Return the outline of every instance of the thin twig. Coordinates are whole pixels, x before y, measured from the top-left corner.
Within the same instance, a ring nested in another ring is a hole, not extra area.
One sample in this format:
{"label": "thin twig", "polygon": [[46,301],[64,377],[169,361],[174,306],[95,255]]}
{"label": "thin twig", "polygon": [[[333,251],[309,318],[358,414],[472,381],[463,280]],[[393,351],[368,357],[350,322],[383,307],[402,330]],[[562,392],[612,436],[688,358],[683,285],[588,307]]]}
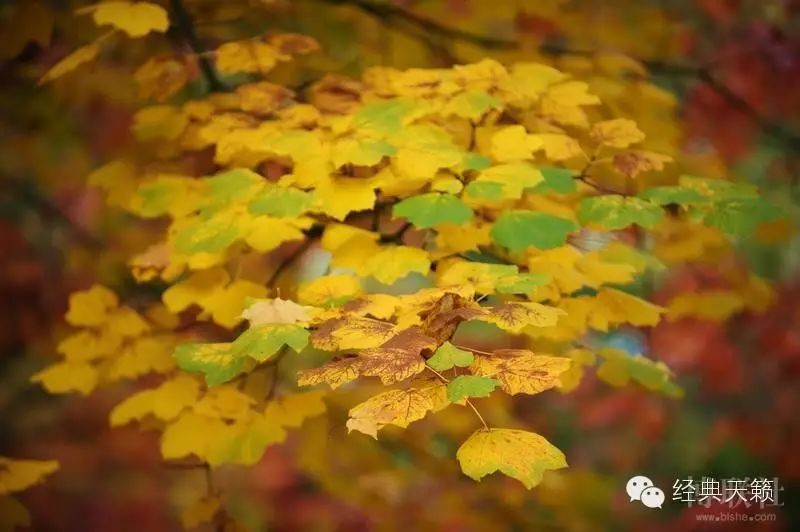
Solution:
{"label": "thin twig", "polygon": [[[469,398],[465,398],[466,404],[471,408],[478,418],[486,430],[490,430],[488,425],[483,417],[475,406]],[[446,377],[436,370],[430,366],[426,364],[426,368],[435,374],[442,382],[446,384],[450,382]]]}

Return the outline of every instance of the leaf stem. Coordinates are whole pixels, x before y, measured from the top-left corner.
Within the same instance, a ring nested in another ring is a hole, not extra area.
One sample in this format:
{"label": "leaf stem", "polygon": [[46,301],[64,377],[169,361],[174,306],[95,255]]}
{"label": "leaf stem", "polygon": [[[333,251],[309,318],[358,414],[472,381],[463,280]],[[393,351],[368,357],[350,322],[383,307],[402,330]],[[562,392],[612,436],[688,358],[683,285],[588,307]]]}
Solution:
{"label": "leaf stem", "polygon": [[[471,408],[482,424],[486,430],[491,430],[483,417],[475,406],[469,398],[465,398],[466,404]],[[450,382],[446,377],[436,370],[430,366],[426,364],[425,367],[437,376],[441,380],[446,384]]]}

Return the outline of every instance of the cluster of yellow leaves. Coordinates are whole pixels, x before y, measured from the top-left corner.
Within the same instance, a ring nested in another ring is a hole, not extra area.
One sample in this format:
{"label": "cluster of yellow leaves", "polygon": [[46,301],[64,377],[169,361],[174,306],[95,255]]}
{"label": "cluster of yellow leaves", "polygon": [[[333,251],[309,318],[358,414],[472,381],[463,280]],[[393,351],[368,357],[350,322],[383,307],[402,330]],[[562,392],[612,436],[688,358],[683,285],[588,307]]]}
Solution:
{"label": "cluster of yellow leaves", "polygon": [[51,393],[77,392],[87,395],[100,384],[135,378],[150,373],[167,373],[174,369],[175,365],[171,355],[176,343],[175,335],[171,331],[178,323],[176,317],[160,305],[151,306],[144,316],[131,308],[120,304],[116,294],[102,286],[96,285],[88,289],[71,295],[66,319],[68,323],[81,329],[63,339],[57,347],[64,360],[44,369],[32,377],[33,382],[39,382]]}
{"label": "cluster of yellow leaves", "polygon": [[[308,91],[307,103],[298,103],[292,91],[267,81],[244,82],[234,90],[179,104],[164,103],[190,80],[191,64],[174,57],[158,57],[141,66],[136,75],[142,95],[160,101],[135,113],[133,131],[153,161],[117,160],[91,174],[90,183],[106,191],[109,202],[143,218],[165,218],[168,224],[163,238],[129,261],[138,282],[160,279],[170,285],[162,294],[163,309],[174,316],[198,308],[195,318],[233,330],[245,318],[250,326],[236,338],[177,345],[160,385],[132,395],[111,412],[113,426],[133,422],[162,428],[161,452],[167,460],[193,455],[212,465],[256,462],[268,445],[285,440],[286,430],[323,411],[320,392],[271,397],[263,375],[284,353],[312,347],[335,354],[333,361],[299,372],[299,386],[325,383],[334,389],[365,377],[392,387],[350,408],[347,428],[375,437],[386,426],[404,427],[452,404],[475,409],[473,401],[499,391],[509,394],[537,394],[553,388],[572,389],[597,356],[572,347],[589,330],[606,332],[621,325],[654,326],[666,310],[615,287],[632,283],[637,275],[659,266],[658,261],[602,232],[580,228],[598,220],[597,209],[582,217],[579,205],[599,192],[585,184],[589,167],[630,180],[645,172],[661,169],[670,158],[638,148],[646,137],[631,119],[609,119],[588,84],[543,64],[523,63],[507,68],[492,60],[446,69],[369,69],[360,81],[328,76]],[[538,434],[486,427],[474,433],[457,453],[464,473],[476,479],[498,470],[531,487],[540,481],[545,470],[566,466],[563,455]],[[213,54],[222,74],[265,75],[281,61],[316,50],[315,41],[288,33],[223,44]],[[270,255],[279,261],[293,245],[301,250],[316,242],[328,261],[323,272],[297,285],[295,301],[269,298],[265,275],[250,277],[239,271],[244,257]],[[101,290],[75,302],[66,319],[107,343],[118,336],[122,345],[152,336],[150,324],[139,330],[119,316],[139,315],[119,305],[114,295]],[[664,366],[601,350],[598,375],[614,385],[632,380],[662,392],[671,384]],[[474,321],[490,324],[506,334],[526,336],[535,347],[482,353],[450,343],[461,323]],[[105,372],[99,356],[61,363],[82,364],[80,371],[49,369],[36,377],[51,389],[90,391]],[[180,162],[185,153],[209,152],[220,171],[210,176],[192,176]],[[630,225],[627,202],[598,209],[620,230]],[[206,520],[218,510],[218,501],[201,500],[184,521]],[[417,278],[416,292],[408,294],[369,293],[405,280]],[[642,201],[652,216],[639,224],[657,225],[662,206]]]}
{"label": "cluster of yellow leaves", "polygon": [[24,490],[40,482],[47,476],[56,471],[59,467],[58,462],[50,460],[43,461],[35,460],[14,459],[0,456],[0,530],[13,530],[19,527],[30,527],[30,516],[26,508],[16,499],[10,495]]}

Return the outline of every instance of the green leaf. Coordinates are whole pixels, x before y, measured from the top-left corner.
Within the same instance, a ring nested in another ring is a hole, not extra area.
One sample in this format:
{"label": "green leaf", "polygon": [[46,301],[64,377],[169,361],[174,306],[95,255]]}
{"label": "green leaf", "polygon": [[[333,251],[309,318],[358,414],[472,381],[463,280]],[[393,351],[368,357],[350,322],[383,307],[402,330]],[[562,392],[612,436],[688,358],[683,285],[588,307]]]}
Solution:
{"label": "green leaf", "polygon": [[456,197],[450,194],[429,193],[408,198],[393,206],[393,217],[404,217],[416,227],[421,229],[428,228],[445,223],[462,224],[471,219],[472,215],[471,209]]}
{"label": "green leaf", "polygon": [[448,114],[452,114],[473,120],[478,120],[489,110],[493,108],[498,109],[502,109],[503,105],[502,101],[490,95],[484,91],[476,90],[469,90],[456,95],[446,106],[444,111]]}
{"label": "green leaf", "polygon": [[572,221],[546,213],[517,210],[505,212],[496,220],[490,234],[494,242],[509,249],[513,252],[521,251],[530,246],[534,246],[540,249],[550,249],[564,245],[568,234],[578,229],[577,225]]}
{"label": "green leaf", "polygon": [[757,188],[751,185],[743,183],[736,183],[719,179],[711,179],[685,175],[679,178],[679,185],[696,191],[701,195],[716,201],[735,199],[741,199],[754,198],[758,197],[758,193]]}
{"label": "green leaf", "polygon": [[603,348],[598,353],[603,360],[596,372],[598,378],[611,385],[617,387],[625,386],[632,380],[640,384],[649,390],[662,393],[671,397],[682,397],[683,390],[671,381],[671,373],[669,369],[663,362],[651,360],[641,355],[631,355],[621,350],[613,348]]}
{"label": "green leaf", "polygon": [[445,342],[442,346],[437,349],[433,356],[427,360],[427,364],[432,368],[438,371],[445,371],[455,367],[467,367],[471,365],[474,360],[474,356],[472,352],[460,349],[449,342]]}
{"label": "green leaf", "polygon": [[704,221],[710,226],[717,228],[730,235],[741,236],[750,236],[759,224],[771,221],[780,218],[783,214],[780,209],[761,198],[749,198],[747,199],[731,199],[715,203],[710,211],[706,215]]}
{"label": "green leaf", "polygon": [[207,385],[213,386],[226,382],[253,366],[255,362],[263,362],[276,355],[285,344],[297,352],[302,351],[308,343],[309,332],[299,325],[293,324],[267,324],[248,329],[232,343],[200,344],[190,343],[178,345],[173,355],[179,367],[187,371],[204,373]]}
{"label": "green leaf", "polygon": [[625,228],[633,224],[637,224],[646,228],[652,228],[663,218],[663,211],[661,207],[653,203],[634,197],[625,197],[617,195],[604,195],[585,198],[581,201],[578,211],[578,218],[582,224],[595,223],[609,230],[617,230]]}
{"label": "green leaf", "polygon": [[462,170],[482,170],[491,166],[491,159],[487,156],[472,152],[467,152],[464,156],[461,163]]}
{"label": "green leaf", "polygon": [[383,140],[377,139],[350,139],[344,141],[337,145],[332,155],[334,164],[337,168],[349,163],[360,166],[372,166],[378,164],[384,157],[395,155],[397,151],[396,147]]}
{"label": "green leaf", "polygon": [[538,193],[551,191],[563,194],[574,193],[577,189],[573,171],[566,169],[554,167],[540,167],[539,170],[545,180],[535,187],[533,191]]}
{"label": "green leaf", "polygon": [[503,183],[483,181],[475,181],[468,183],[464,190],[464,194],[469,197],[478,199],[495,200],[502,200],[504,197],[504,188]]}
{"label": "green leaf", "polygon": [[169,212],[170,207],[177,199],[186,194],[188,183],[193,180],[182,177],[160,177],[150,182],[142,184],[138,189],[137,193],[140,200],[140,204],[138,212],[139,215],[147,218],[160,216]]}
{"label": "green leaf", "polygon": [[495,286],[498,293],[506,294],[527,294],[531,292],[537,287],[545,285],[551,281],[550,275],[538,273],[521,273],[515,275],[504,277],[498,280]]}
{"label": "green leaf", "polygon": [[472,375],[460,375],[448,383],[447,388],[447,396],[450,401],[454,403],[458,402],[465,398],[472,397],[488,397],[499,383],[494,378]]}
{"label": "green leaf", "polygon": [[238,216],[234,213],[229,211],[221,212],[204,212],[200,214],[185,227],[175,235],[175,247],[178,252],[189,254],[204,252],[212,253],[224,250],[232,244],[240,235],[240,225]]}
{"label": "green leaf", "polygon": [[218,204],[226,205],[236,201],[245,199],[255,194],[266,181],[262,176],[248,169],[240,169],[225,171],[207,179],[206,182],[209,186],[214,204]]}
{"label": "green leaf", "polygon": [[297,352],[302,351],[308,343],[309,333],[303,326],[294,324],[267,324],[250,328],[242,334],[231,344],[231,348],[237,352],[248,356],[260,362],[265,361],[274,356],[285,344]]}
{"label": "green leaf", "polygon": [[639,193],[638,197],[652,202],[659,205],[677,204],[680,205],[693,205],[707,203],[709,200],[694,189],[685,187],[675,186],[660,186],[646,189]]}
{"label": "green leaf", "polygon": [[369,131],[381,134],[391,134],[399,131],[405,124],[406,118],[416,109],[420,108],[420,103],[414,100],[405,98],[395,98],[371,103],[364,106],[357,112],[353,120],[353,128],[365,132]]}
{"label": "green leaf", "polygon": [[291,187],[282,187],[277,186],[266,188],[250,201],[249,210],[250,214],[267,215],[278,217],[297,217],[306,211],[313,201],[313,197],[310,193]]}
{"label": "green leaf", "polygon": [[225,382],[235,377],[252,366],[253,361],[240,353],[236,353],[230,348],[231,344],[227,343],[206,344],[189,343],[178,345],[173,355],[178,366],[185,371],[204,373],[207,386],[214,386]]}

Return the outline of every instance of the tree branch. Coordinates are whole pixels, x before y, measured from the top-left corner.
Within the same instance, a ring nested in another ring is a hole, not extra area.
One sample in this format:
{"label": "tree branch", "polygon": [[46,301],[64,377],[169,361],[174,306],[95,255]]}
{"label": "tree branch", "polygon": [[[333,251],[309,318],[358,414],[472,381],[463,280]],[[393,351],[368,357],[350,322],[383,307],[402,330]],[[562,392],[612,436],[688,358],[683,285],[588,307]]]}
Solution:
{"label": "tree branch", "polygon": [[221,91],[226,90],[225,85],[221,82],[211,61],[204,54],[206,51],[198,39],[191,16],[181,0],[170,0],[170,4],[172,13],[172,17],[176,24],[176,27],[197,57],[199,65],[210,90],[213,91]]}

